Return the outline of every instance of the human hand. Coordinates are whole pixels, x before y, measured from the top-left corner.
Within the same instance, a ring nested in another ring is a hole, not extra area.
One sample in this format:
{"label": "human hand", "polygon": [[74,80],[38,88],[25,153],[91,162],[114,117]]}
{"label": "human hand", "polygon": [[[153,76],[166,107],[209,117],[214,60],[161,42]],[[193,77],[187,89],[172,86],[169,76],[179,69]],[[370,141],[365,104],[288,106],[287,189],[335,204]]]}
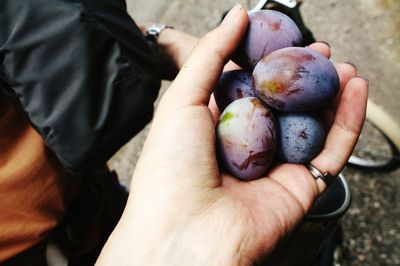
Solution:
{"label": "human hand", "polygon": [[[174,79],[186,60],[187,60],[192,50],[199,40],[197,37],[191,35],[181,31],[175,29],[169,28],[165,28],[159,35],[157,41],[158,49],[161,65],[161,74],[163,79],[172,80]],[[152,24],[152,23],[139,23],[139,27],[144,34]]]}
{"label": "human hand", "polygon": [[[248,21],[247,13],[240,7],[234,7],[221,25],[201,39],[175,80],[162,99],[156,112],[152,126],[134,173],[130,195],[124,214],[101,254],[97,264],[114,265],[250,265],[271,253],[279,241],[293,230],[310,208],[316,198],[325,188],[325,184],[314,179],[304,165],[284,164],[275,166],[261,179],[243,182],[221,171],[218,166],[215,150],[215,124],[213,114],[208,106],[211,93],[220,76],[224,65],[244,35]],[[336,101],[326,111],[327,122],[331,125],[324,150],[311,162],[321,170],[336,175],[342,170],[354,147],[361,130],[365,115],[368,82],[356,76],[356,70],[348,64],[339,64],[337,68],[341,82],[341,89]],[[329,57],[329,48],[320,42],[310,46]]]}

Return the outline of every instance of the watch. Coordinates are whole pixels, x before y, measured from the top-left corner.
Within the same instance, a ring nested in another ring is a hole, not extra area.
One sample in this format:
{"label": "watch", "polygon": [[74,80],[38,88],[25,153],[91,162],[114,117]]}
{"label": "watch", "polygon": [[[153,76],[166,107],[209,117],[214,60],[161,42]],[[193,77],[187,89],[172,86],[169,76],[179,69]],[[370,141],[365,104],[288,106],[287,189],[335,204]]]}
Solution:
{"label": "watch", "polygon": [[154,24],[147,29],[145,35],[146,39],[150,40],[151,41],[157,41],[158,38],[160,34],[163,30],[168,29],[168,28],[172,29],[175,27],[169,26],[161,23],[157,23],[155,24]]}

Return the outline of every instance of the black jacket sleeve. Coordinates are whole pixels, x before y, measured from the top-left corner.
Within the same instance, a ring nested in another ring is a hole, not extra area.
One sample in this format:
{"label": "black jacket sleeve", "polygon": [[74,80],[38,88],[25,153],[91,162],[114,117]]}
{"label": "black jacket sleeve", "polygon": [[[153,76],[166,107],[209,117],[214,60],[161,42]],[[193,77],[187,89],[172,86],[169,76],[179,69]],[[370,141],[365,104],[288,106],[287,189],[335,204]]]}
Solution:
{"label": "black jacket sleeve", "polygon": [[66,168],[73,172],[87,172],[103,164],[124,144],[147,124],[152,117],[153,103],[160,87],[159,64],[154,53],[133,21],[126,12],[125,3],[121,0],[0,0],[0,83],[4,85],[8,94],[13,96],[26,113],[34,127],[44,139],[47,146],[55,152]]}

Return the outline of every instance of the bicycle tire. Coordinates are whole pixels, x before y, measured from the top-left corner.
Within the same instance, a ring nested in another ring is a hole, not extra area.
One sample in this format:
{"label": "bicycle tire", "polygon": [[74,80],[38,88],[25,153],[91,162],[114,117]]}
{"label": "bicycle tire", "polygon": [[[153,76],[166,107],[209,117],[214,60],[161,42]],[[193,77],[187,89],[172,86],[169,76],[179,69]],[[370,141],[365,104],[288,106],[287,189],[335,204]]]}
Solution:
{"label": "bicycle tire", "polygon": [[372,124],[382,135],[386,140],[390,147],[391,151],[391,158],[387,160],[373,160],[360,157],[353,155],[349,158],[348,165],[355,167],[376,170],[383,170],[387,171],[397,169],[400,165],[400,128],[393,118],[389,116],[386,112],[374,103],[372,101],[368,101],[367,108],[366,120]]}

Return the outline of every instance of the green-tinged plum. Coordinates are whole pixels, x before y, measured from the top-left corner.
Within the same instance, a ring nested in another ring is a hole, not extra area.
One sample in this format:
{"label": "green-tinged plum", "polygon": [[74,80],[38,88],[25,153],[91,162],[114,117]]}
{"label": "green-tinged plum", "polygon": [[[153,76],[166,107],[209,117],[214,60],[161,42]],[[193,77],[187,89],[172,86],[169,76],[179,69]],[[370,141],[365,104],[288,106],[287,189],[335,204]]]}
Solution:
{"label": "green-tinged plum", "polygon": [[244,180],[253,180],[261,177],[267,170],[274,157],[277,145],[277,136],[275,119],[270,109],[258,99],[254,97],[247,97],[236,100],[226,107],[220,118],[219,122],[216,129],[217,141],[217,146],[220,162],[229,173],[238,178]]}

